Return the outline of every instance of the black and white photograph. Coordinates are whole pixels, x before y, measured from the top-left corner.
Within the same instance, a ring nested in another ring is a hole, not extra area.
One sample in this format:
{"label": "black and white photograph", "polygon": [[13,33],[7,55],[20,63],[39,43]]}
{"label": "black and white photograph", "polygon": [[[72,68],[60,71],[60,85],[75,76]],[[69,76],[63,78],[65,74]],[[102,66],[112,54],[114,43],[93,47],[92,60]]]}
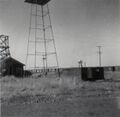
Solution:
{"label": "black and white photograph", "polygon": [[120,0],[0,0],[0,117],[120,117]]}

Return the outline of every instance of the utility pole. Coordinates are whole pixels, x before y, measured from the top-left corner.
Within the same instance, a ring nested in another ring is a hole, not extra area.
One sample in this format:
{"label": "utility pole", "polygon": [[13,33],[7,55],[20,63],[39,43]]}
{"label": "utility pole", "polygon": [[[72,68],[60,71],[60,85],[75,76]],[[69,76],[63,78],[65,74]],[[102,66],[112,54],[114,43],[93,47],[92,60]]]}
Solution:
{"label": "utility pole", "polygon": [[84,67],[86,67],[87,66],[85,61],[84,63]]}
{"label": "utility pole", "polygon": [[99,65],[101,68],[101,54],[102,54],[101,50],[102,46],[97,46],[99,51],[98,50],[99,60]]}

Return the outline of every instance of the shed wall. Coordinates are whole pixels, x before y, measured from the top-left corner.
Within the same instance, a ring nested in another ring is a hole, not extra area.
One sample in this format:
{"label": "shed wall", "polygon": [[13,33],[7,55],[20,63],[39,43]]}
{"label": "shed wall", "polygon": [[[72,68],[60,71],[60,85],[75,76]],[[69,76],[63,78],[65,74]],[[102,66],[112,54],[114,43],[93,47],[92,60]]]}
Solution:
{"label": "shed wall", "polygon": [[12,59],[8,59],[10,60],[3,61],[1,64],[1,68],[0,69],[3,76],[9,75],[13,75],[19,77],[23,76],[23,71],[24,73],[23,66],[23,65],[17,62]]}

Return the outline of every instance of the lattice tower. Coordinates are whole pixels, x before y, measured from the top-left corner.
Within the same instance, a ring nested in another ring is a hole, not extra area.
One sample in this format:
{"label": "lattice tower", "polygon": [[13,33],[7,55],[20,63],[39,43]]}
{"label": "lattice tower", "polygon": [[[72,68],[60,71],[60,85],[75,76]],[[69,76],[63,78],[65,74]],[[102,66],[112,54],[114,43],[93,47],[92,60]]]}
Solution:
{"label": "lattice tower", "polygon": [[0,61],[1,61],[7,58],[8,57],[10,57],[9,44],[9,37],[4,35],[0,35]]}
{"label": "lattice tower", "polygon": [[31,4],[30,19],[29,35],[28,40],[27,52],[26,63],[26,69],[32,69],[36,70],[39,69],[43,69],[45,73],[47,73],[48,69],[57,69],[59,67],[58,63],[58,59],[56,50],[55,43],[52,26],[51,21],[49,8],[48,3],[51,0],[27,0],[24,2]]}

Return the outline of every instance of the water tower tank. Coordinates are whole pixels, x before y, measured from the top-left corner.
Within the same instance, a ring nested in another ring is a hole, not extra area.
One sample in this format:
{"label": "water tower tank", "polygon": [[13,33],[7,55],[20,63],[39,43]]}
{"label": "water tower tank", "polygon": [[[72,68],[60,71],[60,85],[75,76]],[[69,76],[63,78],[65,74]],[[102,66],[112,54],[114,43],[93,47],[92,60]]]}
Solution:
{"label": "water tower tank", "polygon": [[26,0],[24,1],[28,3],[35,4],[42,5],[42,6],[48,3],[50,0]]}

